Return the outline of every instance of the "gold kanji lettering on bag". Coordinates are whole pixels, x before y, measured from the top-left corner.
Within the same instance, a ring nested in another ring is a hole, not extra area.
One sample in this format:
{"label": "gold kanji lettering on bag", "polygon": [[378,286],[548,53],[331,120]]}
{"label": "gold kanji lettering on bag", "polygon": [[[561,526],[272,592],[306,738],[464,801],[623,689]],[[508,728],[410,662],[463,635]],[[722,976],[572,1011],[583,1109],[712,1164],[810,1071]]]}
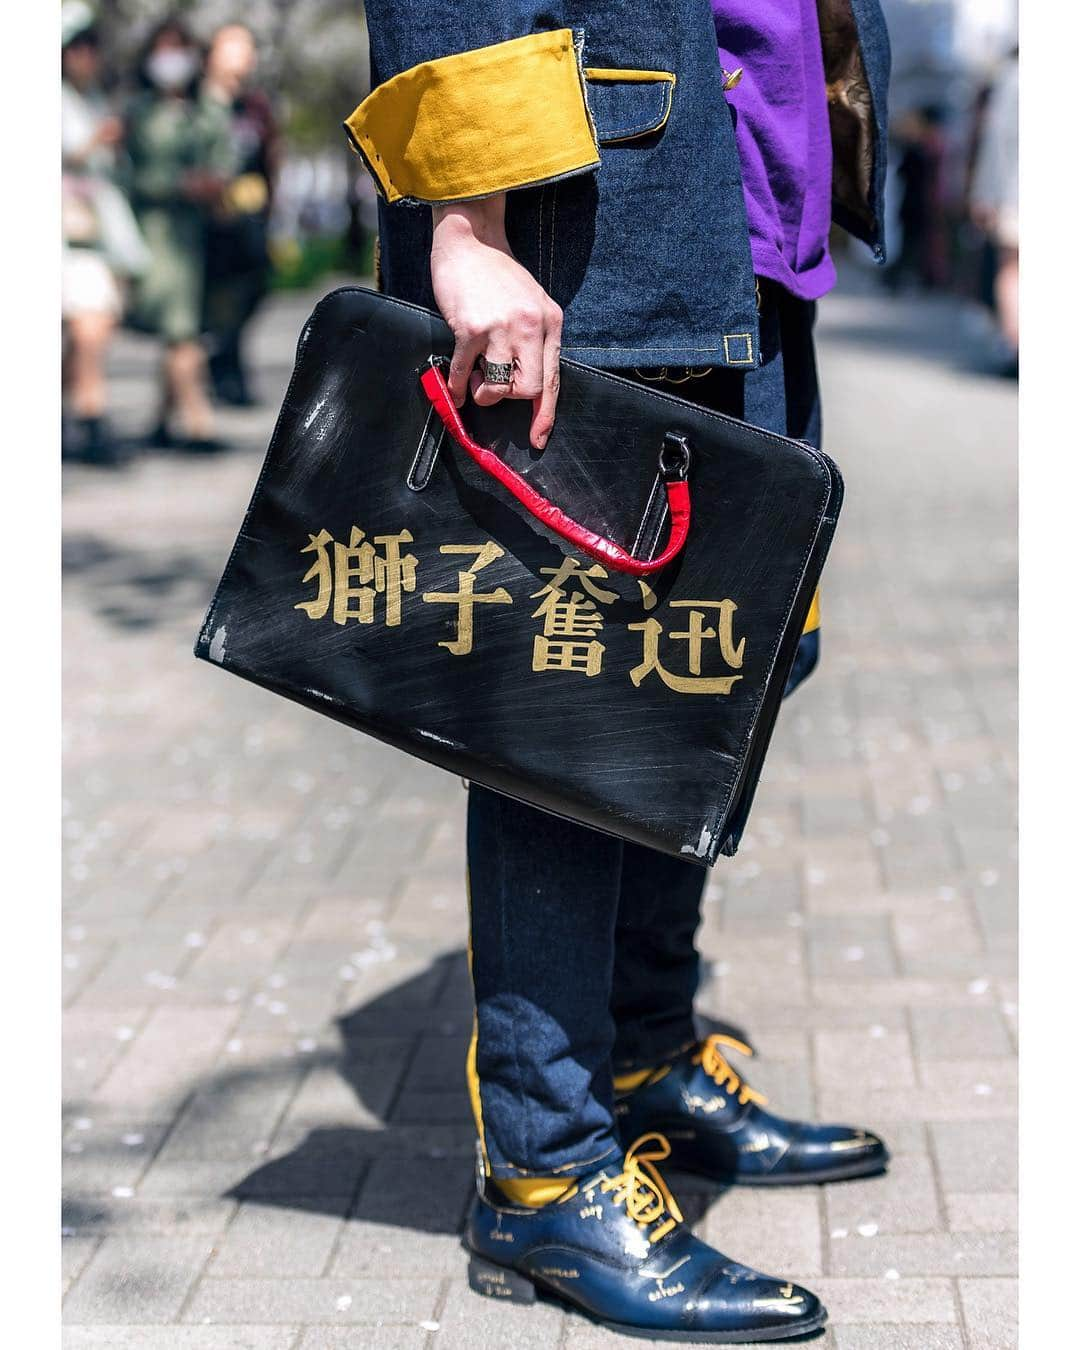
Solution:
{"label": "gold kanji lettering on bag", "polygon": [[[542,600],[531,617],[544,619],[543,633],[534,637],[532,669],[536,672],[549,670],[576,671],[591,677],[600,673],[605,647],[596,637],[603,630],[604,618],[595,601],[609,603],[617,599],[617,594],[596,584],[596,579],[607,579],[607,573],[598,562],[585,570],[577,559],[567,556],[558,568],[542,568],[541,572],[552,577],[551,581],[530,597]],[[567,587],[575,583],[580,584],[581,590],[572,589],[567,595]]]}
{"label": "gold kanji lettering on bag", "polygon": [[[662,624],[654,617],[628,626],[629,630],[643,633],[643,659],[628,673],[636,688],[654,670],[666,686],[680,693],[728,694],[742,675],[702,676],[702,654],[705,641],[717,639],[721,657],[730,670],[738,670],[742,667],[746,643],[745,636],[736,645],[733,628],[733,618],[737,605],[730,598],[720,601],[694,600],[671,601],[672,608],[684,608],[690,610],[686,630],[666,634],[669,640],[687,643],[686,663],[689,674],[683,675],[675,674],[665,668],[660,657],[660,640],[664,633]],[[715,627],[706,625],[709,610],[715,611]]]}
{"label": "gold kanji lettering on bag", "polygon": [[[317,592],[314,599],[297,603],[294,608],[303,610],[313,619],[322,619],[332,610],[333,621],[342,626],[351,619],[363,624],[375,623],[376,597],[383,596],[384,621],[387,627],[401,624],[403,593],[415,591],[417,559],[410,553],[402,553],[401,546],[413,542],[413,537],[407,529],[396,534],[375,536],[369,541],[362,530],[353,525],[347,545],[338,542],[324,529],[309,535],[309,542],[300,553],[315,553],[315,558],[302,583],[317,582]],[[329,547],[333,544],[332,561]]]}
{"label": "gold kanji lettering on bag", "polygon": [[452,544],[440,545],[440,552],[449,555],[477,555],[467,570],[458,572],[458,592],[425,592],[422,596],[423,603],[456,604],[458,608],[456,624],[457,636],[451,640],[440,641],[438,645],[445,648],[453,655],[467,655],[473,650],[474,630],[473,608],[477,604],[512,604],[512,596],[501,586],[488,593],[475,593],[476,574],[491,563],[504,555],[505,550],[490,540],[480,545]]}
{"label": "gold kanji lettering on bag", "polygon": [[301,550],[302,554],[315,553],[315,560],[302,579],[303,584],[313,581],[317,582],[317,594],[313,600],[299,602],[294,608],[306,611],[311,619],[321,619],[328,613],[332,594],[333,584],[331,565],[327,545],[332,542],[332,536],[323,528],[318,534],[309,534],[309,544]]}

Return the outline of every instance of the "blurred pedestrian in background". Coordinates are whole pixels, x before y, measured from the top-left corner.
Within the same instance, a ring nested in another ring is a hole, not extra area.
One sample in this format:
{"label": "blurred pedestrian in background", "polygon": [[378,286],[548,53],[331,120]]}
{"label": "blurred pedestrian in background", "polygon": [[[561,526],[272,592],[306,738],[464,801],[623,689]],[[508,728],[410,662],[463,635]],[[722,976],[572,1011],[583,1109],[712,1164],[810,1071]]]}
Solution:
{"label": "blurred pedestrian in background", "polygon": [[107,423],[108,394],[105,367],[106,352],[124,308],[123,281],[146,266],[147,253],[128,203],[113,181],[117,147],[123,136],[123,121],[112,112],[101,85],[101,61],[95,12],[82,0],[70,0],[62,6],[62,87],[61,91],[63,384],[69,413],[63,438],[63,454],[93,463],[113,465],[123,458]]}
{"label": "blurred pedestrian in background", "polygon": [[235,174],[209,223],[205,307],[206,325],[210,340],[209,368],[214,394],[223,403],[243,407],[254,403],[242,352],[242,339],[246,327],[268,289],[271,268],[268,243],[272,196],[281,154],[280,137],[270,97],[251,83],[257,67],[257,47],[251,31],[242,24],[230,24],[217,31],[208,50],[204,94],[227,111]]}
{"label": "blurred pedestrian in background", "polygon": [[138,73],[142,89],[129,110],[128,137],[133,201],[150,250],[150,265],[140,284],[136,307],[137,323],[159,336],[165,346],[159,421],[152,438],[155,445],[194,452],[211,452],[225,448],[214,434],[213,412],[207,390],[206,356],[202,343],[208,225],[232,178],[233,152],[227,108],[203,91],[204,55],[183,21],[173,17],[156,26],[145,47]]}
{"label": "blurred pedestrian in background", "polygon": [[944,172],[946,154],[945,109],[937,104],[927,104],[900,118],[894,137],[900,152],[897,176],[901,186],[899,213],[901,244],[896,262],[889,268],[886,279],[891,290],[898,290],[908,279],[925,289],[942,288],[948,280],[945,187]]}
{"label": "blurred pedestrian in background", "polygon": [[971,193],[972,214],[975,221],[985,232],[995,248],[994,302],[1001,336],[1006,349],[1003,366],[1004,373],[1014,374],[1018,371],[1019,314],[1018,106],[1018,49],[1014,49],[1002,65],[989,95],[974,170]]}

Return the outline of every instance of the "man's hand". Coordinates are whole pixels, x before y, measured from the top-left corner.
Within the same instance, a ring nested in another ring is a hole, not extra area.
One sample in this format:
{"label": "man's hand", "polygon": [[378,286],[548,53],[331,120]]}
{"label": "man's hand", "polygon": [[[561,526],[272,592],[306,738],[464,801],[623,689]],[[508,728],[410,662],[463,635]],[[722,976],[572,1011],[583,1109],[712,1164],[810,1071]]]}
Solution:
{"label": "man's hand", "polygon": [[[432,281],[437,306],[454,334],[455,344],[448,382],[456,406],[461,406],[469,389],[478,405],[494,404],[504,397],[533,400],[530,440],[537,449],[544,447],[553,425],[558,392],[562,310],[511,253],[505,233],[505,194],[481,201],[433,208]],[[488,384],[474,367],[480,355],[491,362],[513,364],[511,385]]]}

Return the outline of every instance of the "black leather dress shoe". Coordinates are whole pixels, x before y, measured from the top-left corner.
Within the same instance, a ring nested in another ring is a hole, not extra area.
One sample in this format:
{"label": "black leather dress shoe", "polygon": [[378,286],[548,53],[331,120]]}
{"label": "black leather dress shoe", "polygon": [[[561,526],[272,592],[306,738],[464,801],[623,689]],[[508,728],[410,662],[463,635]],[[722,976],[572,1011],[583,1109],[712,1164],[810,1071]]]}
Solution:
{"label": "black leather dress shoe", "polygon": [[890,1157],[882,1140],[870,1132],[842,1125],[820,1125],[784,1119],[765,1110],[766,1099],[743,1082],[722,1053],[730,1047],[751,1054],[749,1048],[727,1036],[713,1035],[654,1072],[641,1085],[618,1098],[615,1109],[624,1142],[648,1131],[660,1131],[671,1144],[670,1169],[698,1174],[724,1184],[773,1185],[826,1182],[878,1174],[885,1170]]}
{"label": "black leather dress shoe", "polygon": [[489,1182],[480,1192],[468,1217],[464,1241],[471,1254],[468,1283],[476,1292],[494,1298],[531,1304],[542,1290],[612,1330],[652,1340],[702,1344],[754,1343],[806,1336],[823,1326],[828,1314],[815,1296],[799,1286],[761,1274],[729,1259],[697,1239],[686,1225],[655,1164],[668,1156],[664,1138],[653,1134],[636,1141],[622,1161],[572,1185],[562,1197],[540,1208],[520,1208],[503,1201]]}

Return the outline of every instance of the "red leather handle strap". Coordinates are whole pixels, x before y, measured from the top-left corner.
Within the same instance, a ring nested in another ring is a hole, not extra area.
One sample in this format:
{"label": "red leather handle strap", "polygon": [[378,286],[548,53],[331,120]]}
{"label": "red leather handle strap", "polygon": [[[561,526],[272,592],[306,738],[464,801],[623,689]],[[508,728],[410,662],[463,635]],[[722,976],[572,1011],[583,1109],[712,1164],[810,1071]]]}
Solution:
{"label": "red leather handle strap", "polygon": [[663,551],[651,560],[638,559],[617,543],[591,531],[576,522],[538,492],[523,478],[493,452],[471,438],[451,397],[442,370],[434,363],[422,370],[421,383],[428,398],[454,440],[482,469],[499,482],[539,521],[583,553],[621,572],[634,576],[645,576],[661,570],[679,554],[687,540],[690,521],[690,488],[684,477],[667,477],[665,482],[670,518],[669,539]]}

